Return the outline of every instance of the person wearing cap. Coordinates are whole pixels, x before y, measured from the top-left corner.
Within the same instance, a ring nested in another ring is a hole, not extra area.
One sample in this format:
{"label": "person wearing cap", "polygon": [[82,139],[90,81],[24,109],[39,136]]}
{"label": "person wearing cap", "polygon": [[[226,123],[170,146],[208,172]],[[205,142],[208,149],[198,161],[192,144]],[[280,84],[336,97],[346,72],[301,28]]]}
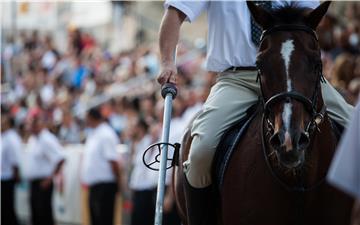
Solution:
{"label": "person wearing cap", "polygon": [[87,126],[91,128],[91,131],[86,139],[81,171],[81,179],[83,183],[89,187],[89,197],[90,219],[92,225],[113,225],[115,201],[116,194],[120,186],[120,171],[118,163],[118,156],[116,148],[119,143],[119,140],[113,128],[106,122],[98,108],[92,108],[87,112],[86,119]]}
{"label": "person wearing cap", "polygon": [[62,147],[57,137],[48,130],[45,125],[46,121],[45,115],[40,112],[29,119],[28,124],[31,134],[27,144],[25,170],[24,169],[25,177],[30,181],[30,201],[31,221],[33,225],[55,225],[53,214],[52,200],[53,186],[53,178],[60,172],[61,167],[65,160]]}

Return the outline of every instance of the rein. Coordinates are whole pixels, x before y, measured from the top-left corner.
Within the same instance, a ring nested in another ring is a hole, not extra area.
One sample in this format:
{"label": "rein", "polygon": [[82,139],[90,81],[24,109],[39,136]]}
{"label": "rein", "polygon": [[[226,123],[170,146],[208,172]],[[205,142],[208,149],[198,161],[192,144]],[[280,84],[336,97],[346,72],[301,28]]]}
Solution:
{"label": "rein", "polygon": [[[326,111],[325,103],[319,111],[317,111],[317,101],[320,90],[320,82],[326,82],[322,73],[322,64],[320,63],[317,69],[317,73],[318,77],[311,100],[297,91],[288,91],[279,93],[272,96],[267,100],[265,102],[261,79],[261,72],[258,68],[258,74],[257,81],[260,81],[260,87],[262,95],[262,99],[264,110],[262,117],[261,127],[262,145],[263,152],[267,166],[269,169],[271,174],[279,184],[289,192],[298,192],[302,193],[310,191],[321,185],[325,181],[325,176],[313,185],[309,187],[305,187],[304,182],[304,177],[300,176],[300,185],[298,186],[291,187],[283,181],[281,179],[272,168],[269,161],[269,156],[272,154],[267,154],[266,149],[266,137],[268,134],[273,132],[274,127],[268,118],[272,104],[285,100],[289,101],[293,99],[302,103],[307,111],[309,112],[312,118],[307,125],[305,131],[308,136],[312,135],[317,128],[318,130],[318,125],[323,122]],[[260,46],[266,37],[276,32],[289,31],[303,31],[311,35],[316,41],[318,44],[318,38],[315,31],[309,27],[304,25],[289,25],[277,25],[269,29],[263,31],[260,41]],[[265,123],[267,128],[267,132],[265,132]]]}

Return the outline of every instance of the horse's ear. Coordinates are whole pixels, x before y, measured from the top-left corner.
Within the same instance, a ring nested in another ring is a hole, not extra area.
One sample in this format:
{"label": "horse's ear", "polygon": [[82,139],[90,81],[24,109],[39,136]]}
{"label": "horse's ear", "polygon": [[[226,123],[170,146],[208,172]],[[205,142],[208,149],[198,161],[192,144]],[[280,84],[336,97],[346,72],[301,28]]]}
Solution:
{"label": "horse's ear", "polygon": [[305,19],[306,22],[308,26],[315,30],[318,25],[323,17],[326,13],[328,9],[331,2],[332,1],[325,1],[315,9],[308,14]]}
{"label": "horse's ear", "polygon": [[267,11],[261,7],[256,5],[255,3],[251,1],[248,1],[246,2],[252,16],[255,21],[262,29],[266,29],[269,27],[273,20],[272,19],[272,15]]}

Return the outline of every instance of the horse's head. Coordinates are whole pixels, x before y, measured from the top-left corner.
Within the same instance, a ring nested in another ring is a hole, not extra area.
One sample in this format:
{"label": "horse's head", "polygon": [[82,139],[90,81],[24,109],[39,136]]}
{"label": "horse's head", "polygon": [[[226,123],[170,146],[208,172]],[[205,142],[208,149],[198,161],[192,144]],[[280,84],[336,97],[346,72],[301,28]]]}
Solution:
{"label": "horse's head", "polygon": [[257,64],[265,108],[265,115],[264,120],[270,134],[268,140],[282,166],[291,169],[298,168],[302,166],[305,160],[306,148],[309,147],[311,131],[318,121],[322,119],[324,108],[321,96],[320,83],[322,77],[321,60],[320,50],[315,30],[327,10],[329,6],[330,2],[324,2],[320,6],[313,10],[296,7],[296,3],[269,11],[257,6],[252,2],[248,0],[247,4],[254,19],[264,30],[257,57]]}

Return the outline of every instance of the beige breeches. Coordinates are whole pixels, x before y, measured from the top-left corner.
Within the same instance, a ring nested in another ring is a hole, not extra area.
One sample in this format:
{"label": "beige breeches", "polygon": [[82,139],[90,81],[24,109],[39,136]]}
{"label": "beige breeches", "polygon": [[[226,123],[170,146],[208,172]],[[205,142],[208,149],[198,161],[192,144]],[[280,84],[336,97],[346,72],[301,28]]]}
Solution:
{"label": "beige breeches", "polygon": [[[211,170],[212,160],[219,142],[224,132],[244,116],[247,109],[256,102],[261,94],[259,83],[256,82],[256,71],[242,71],[240,72],[224,72],[219,75],[216,83],[212,88],[203,108],[203,112],[198,115],[193,124],[191,132],[193,139],[190,150],[189,159],[184,164],[184,171],[189,182],[194,187],[199,188],[208,187],[211,183]],[[330,117],[345,127],[350,117],[353,109],[351,105],[347,104],[340,94],[327,82],[321,84],[323,97],[325,103]]]}

